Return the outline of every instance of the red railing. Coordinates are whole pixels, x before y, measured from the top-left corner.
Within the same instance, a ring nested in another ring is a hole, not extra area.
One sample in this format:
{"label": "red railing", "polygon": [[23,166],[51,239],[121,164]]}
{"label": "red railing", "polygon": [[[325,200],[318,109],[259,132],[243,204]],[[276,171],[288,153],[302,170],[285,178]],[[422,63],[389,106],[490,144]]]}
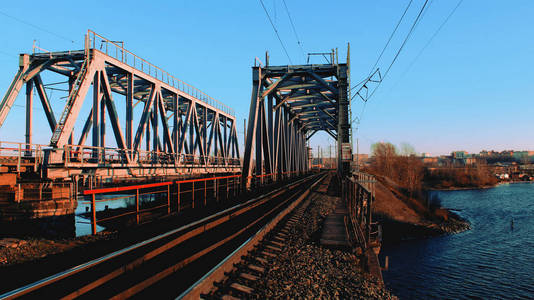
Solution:
{"label": "red railing", "polygon": [[[91,197],[91,201],[83,202],[86,204],[91,204],[91,220],[92,234],[96,234],[97,230],[96,226],[98,222],[102,222],[130,215],[136,215],[136,224],[140,223],[141,214],[147,212],[162,208],[167,208],[167,214],[170,214],[173,203],[170,198],[176,203],[176,213],[187,208],[194,208],[199,196],[205,207],[207,204],[208,196],[208,192],[215,194],[213,198],[218,203],[221,195],[225,195],[225,200],[229,199],[230,192],[235,196],[239,195],[241,183],[241,175],[235,175],[205,178],[163,182],[138,185],[113,187],[85,190],[83,194]],[[135,210],[129,211],[115,215],[108,216],[97,220],[96,202],[106,202],[128,198],[135,196]],[[142,196],[151,194],[163,196],[166,195],[166,203],[148,207],[142,208],[140,202]],[[110,198],[96,200],[97,195],[115,194],[113,193],[125,193],[129,194]],[[189,201],[185,203],[181,201],[185,199]]]}
{"label": "red railing", "polygon": [[[85,190],[82,195],[91,196],[91,200],[82,203],[91,205],[90,213],[92,233],[96,235],[98,223],[127,216],[134,215],[136,224],[141,223],[141,214],[163,208],[167,208],[167,214],[171,214],[173,211],[177,213],[185,209],[193,209],[198,206],[207,207],[209,198],[219,204],[221,197],[228,201],[230,194],[237,197],[242,190],[243,178],[241,174],[225,176],[160,182],[137,185],[109,187]],[[96,203],[132,198],[135,197],[135,206],[133,210],[128,210],[128,205],[124,212],[116,214],[102,217],[97,220],[97,214]],[[254,185],[253,190],[263,186],[267,186],[276,182],[289,179],[303,172],[297,171],[292,171],[288,172],[264,174],[250,176],[245,179],[250,180]],[[141,204],[142,196],[146,195],[156,195],[160,198],[145,205]],[[123,194],[116,197],[96,199],[99,196],[117,194],[118,192]]]}

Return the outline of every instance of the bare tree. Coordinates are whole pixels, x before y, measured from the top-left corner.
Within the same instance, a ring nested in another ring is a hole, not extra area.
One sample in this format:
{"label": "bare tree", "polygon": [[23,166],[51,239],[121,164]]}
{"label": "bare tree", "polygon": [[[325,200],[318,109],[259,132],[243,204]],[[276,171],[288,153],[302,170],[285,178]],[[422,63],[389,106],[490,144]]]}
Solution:
{"label": "bare tree", "polygon": [[408,143],[404,142],[403,141],[400,145],[400,155],[406,156],[410,156],[415,155],[417,154],[414,147]]}
{"label": "bare tree", "polygon": [[390,143],[379,142],[372,145],[371,147],[372,151],[372,155],[374,159],[374,165],[376,172],[377,172],[385,176],[392,177],[393,166],[397,156],[397,152],[395,146]]}

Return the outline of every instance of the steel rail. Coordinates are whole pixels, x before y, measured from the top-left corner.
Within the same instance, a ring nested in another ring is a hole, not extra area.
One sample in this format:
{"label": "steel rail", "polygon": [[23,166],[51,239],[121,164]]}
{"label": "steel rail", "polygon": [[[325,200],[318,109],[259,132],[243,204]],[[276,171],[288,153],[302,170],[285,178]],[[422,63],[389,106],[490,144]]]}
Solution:
{"label": "steel rail", "polygon": [[[206,274],[177,297],[176,299],[181,299],[185,298],[190,299],[198,299],[210,289],[214,282],[219,281],[233,268],[235,263],[241,260],[241,257],[247,253],[251,249],[283,219],[287,215],[292,212],[295,207],[299,205],[302,200],[306,198],[314,187],[325,179],[328,174],[328,172],[316,181],[288,207],[276,215],[270,222],[266,224],[254,234],[244,242],[235,250],[226,257],[218,264],[209,271]],[[288,201],[284,201],[281,205]]]}
{"label": "steel rail", "polygon": [[242,234],[247,230],[266,218],[281,207],[289,202],[296,194],[289,197],[272,208],[261,216],[227,237],[210,245],[193,255],[178,262],[158,273],[146,279],[139,283],[132,286],[126,290],[119,293],[110,298],[112,299],[123,299],[131,297],[153,284],[170,275],[182,268],[192,263],[196,260],[223,245]]}
{"label": "steel rail", "polygon": [[[62,279],[64,279],[114,258],[155,242],[175,234],[192,228],[199,225],[206,230],[210,229],[225,222],[230,219],[264,203],[270,199],[279,195],[288,190],[290,190],[311,177],[311,176],[301,179],[262,195],[256,197],[247,201],[188,224],[146,240],[116,251],[111,253],[47,277],[8,292],[0,294],[0,299],[13,299],[24,295],[28,293],[51,284]],[[227,220],[220,220],[224,218]]]}

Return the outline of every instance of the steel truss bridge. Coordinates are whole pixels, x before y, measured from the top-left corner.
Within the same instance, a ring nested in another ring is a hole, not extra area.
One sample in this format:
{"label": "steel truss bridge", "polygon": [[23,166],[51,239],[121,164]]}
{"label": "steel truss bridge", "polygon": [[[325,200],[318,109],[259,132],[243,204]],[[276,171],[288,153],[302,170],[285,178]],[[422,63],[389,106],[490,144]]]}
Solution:
{"label": "steel truss bridge", "polygon": [[308,170],[310,155],[307,142],[317,131],[325,131],[338,142],[338,171],[344,175],[348,175],[350,170],[351,151],[350,138],[350,125],[348,119],[349,102],[348,93],[349,64],[334,62],[337,53],[333,51],[330,55],[330,61],[326,64],[291,65],[285,66],[270,66],[268,54],[266,57],[266,65],[253,66],[252,93],[243,164],[243,174],[250,178],[253,174],[257,176],[268,176],[276,179],[288,172],[303,172]]}
{"label": "steel truss bridge", "polygon": [[[21,89],[26,85],[26,133],[25,142],[10,148],[18,152],[18,171],[21,164],[42,165],[46,177],[54,179],[86,174],[94,176],[124,176],[129,177],[153,175],[174,175],[192,173],[236,173],[241,171],[235,117],[232,109],[125,49],[119,42],[111,41],[89,30],[85,37],[85,50],[26,54],[20,54],[19,69],[0,105],[0,127],[4,122]],[[45,84],[41,75],[45,72],[52,72],[67,77],[68,87],[65,105],[60,115],[55,114],[45,89],[54,84]],[[33,145],[33,91],[35,87],[51,132],[49,145]],[[92,89],[92,105],[88,115],[81,115],[81,107]],[[111,127],[116,147],[110,147],[106,137],[106,124],[108,120]],[[85,122],[75,141],[74,125],[81,117]],[[134,109],[138,104],[143,107],[139,120],[134,123]],[[126,113],[120,118],[125,121],[124,126],[119,117],[119,111]],[[116,108],[121,105],[122,111]]]}
{"label": "steel truss bridge", "polygon": [[[327,54],[331,58],[326,64],[271,66],[267,54],[265,66],[261,62],[252,68],[252,93],[243,160],[241,165],[235,118],[232,109],[125,49],[121,43],[109,40],[89,30],[85,38],[84,50],[56,52],[37,52],[20,55],[19,69],[0,105],[0,127],[4,122],[21,89],[26,86],[26,128],[25,142],[6,147],[4,141],[0,146],[0,172],[20,172],[30,169],[41,174],[42,179],[63,179],[75,176],[104,178],[162,176],[220,173],[242,173],[242,183],[250,187],[251,182],[277,181],[308,171],[311,155],[307,142],[317,131],[325,131],[338,142],[338,172],[344,176],[349,175],[351,157],[348,84],[350,55],[345,63],[337,63],[337,50]],[[33,112],[34,88],[39,99],[50,130],[50,142],[45,145],[33,144]],[[65,103],[59,116],[54,113],[47,89],[54,89],[57,83],[44,83],[45,73],[66,78]],[[106,141],[106,131],[110,127],[114,138]],[[85,101],[90,108],[87,113],[82,110]],[[75,133],[74,127],[78,120],[81,130]]]}

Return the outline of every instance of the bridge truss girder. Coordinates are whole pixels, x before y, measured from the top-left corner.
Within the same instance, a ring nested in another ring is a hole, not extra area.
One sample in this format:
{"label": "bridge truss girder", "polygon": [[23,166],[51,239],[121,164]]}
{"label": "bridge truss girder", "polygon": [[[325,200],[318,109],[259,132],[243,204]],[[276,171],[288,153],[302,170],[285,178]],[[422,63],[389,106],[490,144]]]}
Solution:
{"label": "bridge truss girder", "polygon": [[[339,144],[340,152],[342,143],[349,143],[348,103],[347,64],[333,64],[253,67],[253,85],[243,164],[243,174],[249,178],[253,175],[260,176],[267,174],[274,174],[277,179],[282,174],[293,172],[303,172],[308,170],[308,158],[307,141],[317,132],[323,130],[333,137]],[[340,162],[339,169],[348,170],[351,162],[341,162],[342,153],[339,153]]]}
{"label": "bridge truss girder", "polygon": [[[123,62],[96,49],[87,49],[78,51],[25,54],[20,55],[20,68],[0,105],[0,126],[3,124],[20,90],[26,83],[26,144],[32,144],[33,129],[32,124],[33,88],[35,87],[52,134],[49,145],[51,153],[49,164],[75,168],[80,162],[84,167],[99,167],[136,168],[148,166],[155,166],[175,168],[194,165],[222,171],[226,168],[239,169],[239,152],[235,120],[234,116],[203,101],[169,84],[145,73]],[[69,87],[66,104],[58,119],[52,110],[41,74],[45,71],[50,71],[67,77]],[[81,116],[79,112],[92,85],[93,98],[90,113],[86,116]],[[109,120],[117,148],[111,149],[106,146],[106,120]],[[85,121],[77,142],[73,141],[75,122],[83,117]],[[139,104],[144,106],[142,116],[137,124],[133,123],[133,108]],[[120,122],[116,105],[125,104],[124,124]],[[85,150],[92,152],[92,158],[80,161],[79,152]],[[120,160],[106,161],[106,153],[113,152],[119,156]],[[146,141],[144,150],[140,149],[144,137]],[[92,145],[86,145],[87,138],[92,141]],[[124,102],[119,100],[117,96],[124,96]]]}

